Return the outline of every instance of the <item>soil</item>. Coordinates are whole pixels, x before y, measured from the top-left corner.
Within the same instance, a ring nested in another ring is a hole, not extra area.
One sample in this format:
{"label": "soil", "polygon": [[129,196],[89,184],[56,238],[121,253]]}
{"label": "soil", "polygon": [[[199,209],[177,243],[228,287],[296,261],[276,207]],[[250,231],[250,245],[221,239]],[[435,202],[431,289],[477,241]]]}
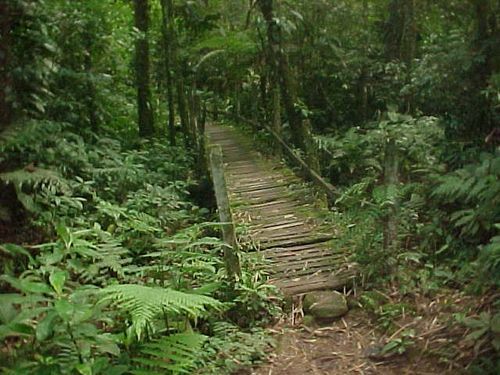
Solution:
{"label": "soil", "polygon": [[286,324],[273,330],[278,343],[276,353],[271,356],[269,363],[253,371],[253,375],[297,375],[312,374],[316,375],[337,374],[381,374],[385,375],[416,374],[447,374],[447,369],[433,358],[427,358],[421,354],[411,352],[400,355],[395,355],[384,358],[372,358],[374,349],[384,345],[384,339],[372,325],[366,313],[359,309],[351,311],[344,317],[327,326],[314,328],[303,325],[293,326]]}
{"label": "soil", "polygon": [[[491,311],[500,297],[498,291],[492,290],[479,296],[472,296],[456,289],[441,289],[438,293],[431,295],[416,294],[402,298],[396,290],[385,295],[391,305],[402,303],[412,306],[412,311],[391,320],[391,328],[385,331],[372,314],[352,302],[357,300],[350,295],[351,310],[342,318],[321,326],[304,323],[301,297],[294,297],[289,315],[270,330],[278,343],[266,363],[245,373],[255,375],[298,375],[311,374],[316,375],[347,374],[388,375],[413,374],[417,375],[436,374],[464,374],[470,372],[472,364],[477,364],[478,359],[485,358],[495,363],[496,354],[492,346],[485,341],[476,342],[466,339],[471,330],[456,321],[456,314],[462,314],[477,318],[481,312]],[[403,332],[412,331],[411,343],[405,346],[405,352],[401,354],[395,352],[381,356],[380,351],[388,342],[401,338]]]}

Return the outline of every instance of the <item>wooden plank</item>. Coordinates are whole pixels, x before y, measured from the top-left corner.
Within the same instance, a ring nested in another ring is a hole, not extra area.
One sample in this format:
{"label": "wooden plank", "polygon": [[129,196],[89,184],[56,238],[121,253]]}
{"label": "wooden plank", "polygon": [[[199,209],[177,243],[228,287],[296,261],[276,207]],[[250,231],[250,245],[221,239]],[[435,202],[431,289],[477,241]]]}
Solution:
{"label": "wooden plank", "polygon": [[356,275],[356,272],[349,272],[345,272],[340,274],[319,274],[292,279],[270,280],[270,282],[277,286],[287,295],[297,295],[317,290],[334,289],[332,290],[343,288],[351,282]]}
{"label": "wooden plank", "polygon": [[259,246],[260,249],[267,249],[279,247],[293,246],[297,245],[301,245],[326,242],[332,239],[334,237],[326,234],[322,236],[315,236],[313,237],[309,236],[290,239],[279,241],[275,241],[260,243]]}
{"label": "wooden plank", "polygon": [[257,194],[261,192],[272,191],[280,189],[286,190],[289,184],[285,182],[277,182],[274,180],[269,180],[269,181],[254,183],[246,185],[243,184],[235,186],[233,185],[230,190],[235,193],[239,194],[250,193],[257,193]]}
{"label": "wooden plank", "polygon": [[322,257],[337,256],[346,256],[343,253],[339,254],[334,253],[329,249],[324,249],[312,248],[314,249],[291,252],[284,251],[271,253],[263,254],[265,258],[269,260],[270,264],[281,262],[290,262],[299,261],[316,258]]}
{"label": "wooden plank", "polygon": [[[271,128],[267,124],[263,123],[263,125],[266,129],[275,139],[279,143],[290,158],[310,177],[313,182],[327,194],[330,198],[335,199],[339,194],[335,187],[322,178],[319,174],[308,166],[306,162],[302,160],[288,144]],[[236,117],[240,120],[246,122],[258,127],[258,124],[251,120],[238,116]]]}
{"label": "wooden plank", "polygon": [[271,231],[283,229],[293,228],[299,226],[305,225],[307,224],[303,221],[295,221],[286,220],[279,222],[279,221],[271,224],[255,225],[252,226],[253,229],[264,231]]}
{"label": "wooden plank", "polygon": [[[263,255],[269,262],[265,267],[269,267],[272,277],[270,281],[276,285],[286,294],[292,295],[313,290],[338,288],[342,287],[352,279],[353,271],[347,266],[346,251],[342,249],[332,249],[330,240],[335,236],[329,234],[332,228],[327,228],[318,220],[309,218],[307,212],[318,210],[303,200],[308,194],[307,188],[299,178],[286,171],[280,163],[272,163],[262,159],[261,155],[252,149],[252,142],[246,142],[244,136],[237,136],[233,128],[216,128],[209,126],[208,131],[212,143],[219,142],[222,146],[225,164],[226,180],[235,220],[248,226],[248,231],[245,235],[256,241]],[[317,182],[302,165],[301,167],[317,185]],[[296,184],[297,189],[289,187]],[[292,155],[288,156],[296,163]]]}
{"label": "wooden plank", "polygon": [[301,260],[292,262],[288,261],[285,262],[281,261],[274,264],[269,265],[268,269],[269,269],[273,276],[281,271],[296,270],[306,270],[310,273],[314,273],[310,270],[321,267],[327,266],[326,270],[331,270],[335,264],[335,261],[339,261],[346,260],[340,256],[326,256],[324,257],[319,257]]}

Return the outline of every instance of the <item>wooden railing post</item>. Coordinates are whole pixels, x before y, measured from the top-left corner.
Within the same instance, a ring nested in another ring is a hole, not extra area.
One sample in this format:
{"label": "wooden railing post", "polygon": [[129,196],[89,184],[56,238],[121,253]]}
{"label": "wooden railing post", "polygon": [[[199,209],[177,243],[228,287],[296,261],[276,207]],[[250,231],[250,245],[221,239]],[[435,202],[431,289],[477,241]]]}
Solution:
{"label": "wooden railing post", "polygon": [[233,280],[241,274],[239,259],[237,253],[238,245],[236,240],[235,229],[232,217],[224,173],[223,159],[222,154],[222,149],[220,145],[215,145],[210,148],[209,158],[213,184],[219,213],[224,243],[225,241],[224,254],[224,260],[229,278]]}

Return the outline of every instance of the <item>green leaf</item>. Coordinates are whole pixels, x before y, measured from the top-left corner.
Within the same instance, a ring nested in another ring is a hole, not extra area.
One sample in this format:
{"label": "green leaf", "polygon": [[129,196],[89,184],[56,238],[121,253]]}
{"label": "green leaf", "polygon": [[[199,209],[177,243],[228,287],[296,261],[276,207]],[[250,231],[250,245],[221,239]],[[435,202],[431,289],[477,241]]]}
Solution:
{"label": "green leaf", "polygon": [[170,289],[130,284],[111,285],[100,291],[103,296],[102,301],[111,301],[121,310],[129,313],[132,319],[133,329],[138,338],[141,338],[147,327],[150,326],[152,321],[166,312],[171,313],[189,315],[193,317],[198,317],[202,315],[210,308],[221,309],[222,305],[219,301],[207,296],[186,293]]}
{"label": "green leaf", "polygon": [[53,333],[53,329],[54,327],[55,321],[58,315],[55,311],[50,311],[38,324],[36,328],[36,337],[38,341],[43,341],[50,337]]}
{"label": "green leaf", "polygon": [[496,337],[492,340],[492,344],[496,351],[499,352],[500,352],[500,337]]}
{"label": "green leaf", "polygon": [[398,338],[397,340],[393,340],[388,342],[382,349],[381,354],[385,354],[389,353],[393,351],[401,345],[401,342]]}
{"label": "green leaf", "polygon": [[491,319],[490,323],[491,331],[496,334],[500,334],[500,313],[496,313]]}
{"label": "green leaf", "polygon": [[4,244],[0,246],[0,251],[3,251],[12,255],[23,255],[27,257],[30,261],[30,262],[34,262],[33,258],[32,258],[30,253],[24,248],[21,246],[14,244],[13,244],[7,243],[9,244]]}
{"label": "green leaf", "polygon": [[79,364],[75,366],[75,367],[79,374],[84,375],[92,375],[93,373],[91,365],[87,363],[82,363],[84,364]]}
{"label": "green leaf", "polygon": [[465,338],[466,341],[476,341],[480,338],[488,331],[488,327],[484,327],[479,329],[478,329],[467,335]]}
{"label": "green leaf", "polygon": [[99,352],[104,353],[110,354],[114,356],[119,357],[121,353],[119,346],[115,343],[111,337],[107,335],[100,335],[96,337],[97,345],[96,343],[96,348]]}
{"label": "green leaf", "polygon": [[23,323],[12,323],[14,324],[4,325],[0,326],[0,339],[2,339],[6,337],[20,337],[31,336],[33,333],[33,327],[27,324]]}
{"label": "green leaf", "polygon": [[52,293],[52,289],[47,285],[43,283],[39,282],[34,282],[22,279],[18,279],[14,277],[7,275],[1,275],[0,279],[5,281],[9,283],[12,287],[21,291],[28,294],[29,293],[40,294],[45,293],[49,294]]}
{"label": "green leaf", "polygon": [[65,225],[60,223],[56,227],[56,231],[59,237],[64,243],[67,250],[72,246],[73,242],[73,237],[71,231]]}
{"label": "green leaf", "polygon": [[165,369],[170,373],[179,374],[184,373],[188,374],[193,372],[189,371],[195,368],[195,360],[199,357],[199,352],[203,344],[207,339],[207,337],[199,334],[185,333],[181,334],[176,334],[165,337],[146,344],[141,350],[142,357],[132,359],[143,367],[137,371],[133,371],[134,374],[142,374],[151,373],[151,370],[155,370],[159,373],[165,373]]}
{"label": "green leaf", "polygon": [[397,113],[392,111],[388,111],[387,113],[389,120],[393,122],[397,122],[399,119],[398,115]]}
{"label": "green leaf", "polygon": [[69,302],[68,300],[63,299],[56,301],[56,302],[54,306],[55,309],[59,315],[64,321],[69,322],[71,319],[74,313],[74,305]]}
{"label": "green leaf", "polygon": [[44,44],[43,42],[43,47],[48,51],[53,53],[57,52],[57,47],[54,45],[47,42],[45,42]]}
{"label": "green leaf", "polygon": [[62,295],[64,285],[67,277],[67,272],[63,271],[54,271],[49,277],[49,279],[50,283],[58,295]]}

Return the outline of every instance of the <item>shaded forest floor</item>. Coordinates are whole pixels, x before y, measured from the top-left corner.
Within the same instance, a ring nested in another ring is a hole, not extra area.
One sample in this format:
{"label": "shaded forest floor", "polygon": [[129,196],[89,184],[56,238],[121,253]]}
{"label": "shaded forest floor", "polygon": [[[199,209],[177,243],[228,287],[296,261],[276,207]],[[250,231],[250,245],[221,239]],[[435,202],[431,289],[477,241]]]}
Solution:
{"label": "shaded forest floor", "polygon": [[313,374],[317,375],[332,374],[435,374],[443,373],[444,367],[431,358],[424,358],[420,356],[406,355],[395,356],[385,359],[370,358],[372,349],[377,346],[381,338],[362,311],[356,311],[330,325],[314,329],[303,325],[294,327],[289,325],[283,326],[276,330],[278,345],[278,350],[271,358],[269,364],[257,370],[252,374],[261,375],[290,375]]}
{"label": "shaded forest floor", "polygon": [[[432,298],[420,297],[414,300],[414,311],[391,321],[392,329],[384,332],[381,328],[381,322],[365,309],[357,307],[351,310],[342,318],[331,323],[320,326],[304,322],[301,306],[293,308],[294,313],[289,315],[270,330],[277,342],[275,351],[271,354],[267,363],[249,373],[253,375],[294,375],[311,374],[316,375],[339,374],[378,374],[382,375],[413,374],[425,375],[434,374],[467,373],[467,367],[479,353],[477,348],[471,348],[466,337],[471,332],[461,326],[451,323],[453,315],[470,307],[483,308],[496,299],[499,295],[490,295],[481,299],[465,296],[459,292],[444,291],[441,295]],[[404,352],[399,354],[396,348],[383,356],[379,351],[389,342],[399,343]],[[411,329],[411,338],[401,338]]]}

